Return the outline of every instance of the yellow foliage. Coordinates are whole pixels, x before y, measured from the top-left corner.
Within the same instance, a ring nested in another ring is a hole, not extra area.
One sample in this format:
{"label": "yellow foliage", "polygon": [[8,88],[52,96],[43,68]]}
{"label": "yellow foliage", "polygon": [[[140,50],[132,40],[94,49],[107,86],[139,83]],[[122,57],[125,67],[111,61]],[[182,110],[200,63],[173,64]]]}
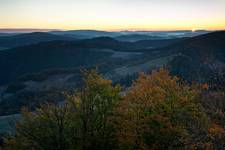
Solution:
{"label": "yellow foliage", "polygon": [[[139,78],[134,82],[131,89],[120,103],[116,109],[117,115],[117,121],[118,139],[121,144],[121,149],[138,149],[158,149],[179,148],[183,147],[190,142],[191,134],[188,130],[195,130],[196,133],[203,129],[203,125],[207,119],[198,102],[199,92],[194,85],[192,87],[179,82],[178,78],[170,76],[168,71],[164,69],[160,69],[157,71],[153,71],[150,75],[140,74]],[[191,142],[195,142],[193,138]]]}

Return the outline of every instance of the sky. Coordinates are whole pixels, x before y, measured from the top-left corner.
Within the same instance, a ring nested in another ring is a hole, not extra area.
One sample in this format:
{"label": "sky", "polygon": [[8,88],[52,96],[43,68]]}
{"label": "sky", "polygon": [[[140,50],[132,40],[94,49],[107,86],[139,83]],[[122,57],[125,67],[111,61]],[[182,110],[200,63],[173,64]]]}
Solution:
{"label": "sky", "polygon": [[27,28],[50,29],[62,29],[66,30],[77,29],[84,29],[107,30],[111,31],[116,30],[195,30],[199,29],[216,30],[220,30],[225,29],[225,0],[0,0],[0,28]]}

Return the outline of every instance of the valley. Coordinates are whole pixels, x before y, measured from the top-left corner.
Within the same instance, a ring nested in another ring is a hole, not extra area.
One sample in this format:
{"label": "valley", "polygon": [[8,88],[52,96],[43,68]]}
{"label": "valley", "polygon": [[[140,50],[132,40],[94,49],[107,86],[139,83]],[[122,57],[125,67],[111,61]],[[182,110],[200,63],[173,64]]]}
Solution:
{"label": "valley", "polygon": [[[116,40],[112,37],[98,37],[87,39],[75,40],[70,37],[62,36],[57,33],[56,37],[47,33],[37,33],[16,35],[17,38],[22,37],[21,41],[30,40],[24,43],[9,37],[6,37],[11,40],[15,47],[4,51],[0,51],[0,69],[2,70],[0,76],[0,115],[5,116],[19,113],[22,107],[25,106],[32,110],[46,102],[59,103],[64,100],[62,92],[71,92],[81,86],[80,79],[81,81],[80,69],[97,67],[100,73],[105,77],[112,80],[115,83],[121,83],[125,88],[127,83],[136,78],[138,73],[143,72],[149,72],[157,68],[164,67],[170,69],[171,73],[189,82],[195,80],[198,82],[206,82],[218,75],[224,77],[225,63],[225,32],[221,31],[192,37],[180,37],[165,39],[153,39],[133,41],[129,40],[125,41]],[[8,117],[1,117],[1,122],[7,131],[6,121]],[[16,40],[19,44],[19,46],[15,43]],[[137,38],[141,38],[138,34]],[[2,43],[6,43],[3,39]],[[131,37],[134,38],[133,34]]]}
{"label": "valley", "polygon": [[0,0],[0,150],[225,150],[225,0]]}

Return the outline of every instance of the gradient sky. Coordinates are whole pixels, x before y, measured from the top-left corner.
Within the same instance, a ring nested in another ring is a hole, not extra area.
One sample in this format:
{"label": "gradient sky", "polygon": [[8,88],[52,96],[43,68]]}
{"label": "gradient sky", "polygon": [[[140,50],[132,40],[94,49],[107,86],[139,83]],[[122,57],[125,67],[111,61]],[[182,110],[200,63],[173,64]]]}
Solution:
{"label": "gradient sky", "polygon": [[203,29],[216,30],[225,29],[225,0],[0,0],[0,28],[34,28],[57,29],[86,29],[109,30],[170,30],[193,29]]}

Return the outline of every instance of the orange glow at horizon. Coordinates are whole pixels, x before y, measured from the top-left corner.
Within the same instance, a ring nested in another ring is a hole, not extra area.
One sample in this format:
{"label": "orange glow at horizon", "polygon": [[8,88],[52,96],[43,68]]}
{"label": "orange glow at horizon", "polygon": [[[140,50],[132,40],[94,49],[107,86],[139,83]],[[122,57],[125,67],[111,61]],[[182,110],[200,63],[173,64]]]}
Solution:
{"label": "orange glow at horizon", "polygon": [[15,0],[8,0],[6,1],[0,1],[0,28],[27,28],[50,29],[75,30],[76,29],[88,29],[112,31],[129,30],[149,30],[153,31],[183,30],[197,30],[201,29],[208,30],[225,30],[225,0],[181,0],[153,0],[149,1],[143,0],[71,0]]}

